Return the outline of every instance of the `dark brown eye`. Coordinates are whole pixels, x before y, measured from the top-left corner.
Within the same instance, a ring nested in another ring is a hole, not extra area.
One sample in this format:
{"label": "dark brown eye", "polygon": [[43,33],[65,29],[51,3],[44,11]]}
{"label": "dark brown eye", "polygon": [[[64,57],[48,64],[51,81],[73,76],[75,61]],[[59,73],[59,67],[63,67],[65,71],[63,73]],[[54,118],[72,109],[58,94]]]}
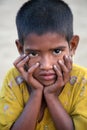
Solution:
{"label": "dark brown eye", "polygon": [[30,58],[31,57],[35,57],[39,55],[38,54],[36,51],[32,51],[28,54]]}
{"label": "dark brown eye", "polygon": [[58,55],[62,52],[60,49],[54,49],[53,54]]}

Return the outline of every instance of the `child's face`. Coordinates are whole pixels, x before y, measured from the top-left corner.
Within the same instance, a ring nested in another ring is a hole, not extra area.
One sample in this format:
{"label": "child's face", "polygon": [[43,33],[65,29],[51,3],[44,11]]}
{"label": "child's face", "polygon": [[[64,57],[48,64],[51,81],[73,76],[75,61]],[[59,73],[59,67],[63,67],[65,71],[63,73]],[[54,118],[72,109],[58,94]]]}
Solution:
{"label": "child's face", "polygon": [[[23,49],[22,47],[23,53],[28,54],[30,58],[28,63],[27,63],[29,67],[30,67],[37,63],[38,61],[40,65],[39,66],[35,71],[34,73],[34,77],[38,80],[44,85],[48,85],[54,83],[55,81],[55,72],[53,68],[54,65],[58,66],[58,62],[60,59],[63,63],[64,61],[64,57],[65,55],[70,56],[72,56],[75,51],[76,48],[75,46],[78,44],[73,44],[73,43],[72,41],[70,48],[68,44],[68,43],[65,38],[65,37],[62,36],[55,33],[49,33],[41,35],[33,34],[29,34],[26,39],[25,38]],[[45,76],[47,75],[48,77]],[[74,47],[75,49],[73,49]]]}

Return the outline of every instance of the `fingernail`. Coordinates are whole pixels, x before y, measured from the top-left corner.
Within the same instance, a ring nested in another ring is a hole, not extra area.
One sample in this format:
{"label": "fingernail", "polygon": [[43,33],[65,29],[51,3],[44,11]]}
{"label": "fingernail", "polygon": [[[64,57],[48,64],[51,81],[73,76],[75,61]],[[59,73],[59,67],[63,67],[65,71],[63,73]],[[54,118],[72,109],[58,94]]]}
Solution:
{"label": "fingernail", "polygon": [[61,64],[62,64],[62,61],[61,60],[57,61]]}
{"label": "fingernail", "polygon": [[72,60],[72,56],[69,56],[70,60]]}
{"label": "fingernail", "polygon": [[30,57],[28,56],[24,57],[27,59]]}
{"label": "fingernail", "polygon": [[36,65],[39,66],[39,62],[37,62]]}
{"label": "fingernail", "polygon": [[58,67],[55,65],[52,66],[56,69]]}
{"label": "fingernail", "polygon": [[27,56],[25,55],[27,54],[23,54],[23,57]]}
{"label": "fingernail", "polygon": [[65,58],[68,59],[68,57],[69,56],[65,55]]}

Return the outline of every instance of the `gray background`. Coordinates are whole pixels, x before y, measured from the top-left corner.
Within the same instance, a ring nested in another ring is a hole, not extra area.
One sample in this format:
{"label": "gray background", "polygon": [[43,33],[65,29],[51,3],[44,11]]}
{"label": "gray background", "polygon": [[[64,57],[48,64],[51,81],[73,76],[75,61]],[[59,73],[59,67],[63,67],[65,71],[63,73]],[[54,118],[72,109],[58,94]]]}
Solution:
{"label": "gray background", "polygon": [[[17,58],[19,54],[18,53],[15,44],[15,39],[17,39],[17,35],[15,23],[15,19],[16,13],[21,5],[27,0],[0,0],[0,87],[2,83],[2,81],[8,69],[13,65],[13,61]],[[83,66],[87,67],[87,34],[87,0],[65,0],[69,5],[71,8],[74,15],[74,34],[78,34],[80,36],[80,40],[78,48],[75,56],[74,57],[74,62]]]}

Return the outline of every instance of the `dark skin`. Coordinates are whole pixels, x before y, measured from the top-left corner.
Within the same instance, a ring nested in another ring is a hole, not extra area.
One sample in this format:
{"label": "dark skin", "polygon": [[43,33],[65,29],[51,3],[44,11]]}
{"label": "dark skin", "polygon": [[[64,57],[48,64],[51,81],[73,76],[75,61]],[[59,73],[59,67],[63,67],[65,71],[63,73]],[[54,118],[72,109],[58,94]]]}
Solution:
{"label": "dark skin", "polygon": [[[30,97],[22,113],[18,119],[16,121],[12,127],[11,130],[25,130],[31,129],[29,130],[34,130],[36,126],[37,120],[40,122],[42,120],[44,112],[45,107],[48,107],[50,113],[55,125],[56,129],[61,130],[74,130],[74,127],[73,122],[71,118],[63,107],[61,103],[58,98],[68,80],[69,80],[72,67],[72,62],[71,58],[75,52],[76,49],[78,44],[79,38],[78,36],[73,36],[73,37],[70,42],[70,46],[69,47],[68,43],[64,37],[55,33],[49,33],[41,35],[40,36],[36,34],[29,34],[24,41],[24,45],[23,47],[17,39],[16,44],[19,52],[21,56],[16,60],[15,59],[14,66],[16,67],[23,77],[28,85],[28,86],[32,86],[31,87]],[[24,68],[24,65],[27,65],[27,72]]]}

